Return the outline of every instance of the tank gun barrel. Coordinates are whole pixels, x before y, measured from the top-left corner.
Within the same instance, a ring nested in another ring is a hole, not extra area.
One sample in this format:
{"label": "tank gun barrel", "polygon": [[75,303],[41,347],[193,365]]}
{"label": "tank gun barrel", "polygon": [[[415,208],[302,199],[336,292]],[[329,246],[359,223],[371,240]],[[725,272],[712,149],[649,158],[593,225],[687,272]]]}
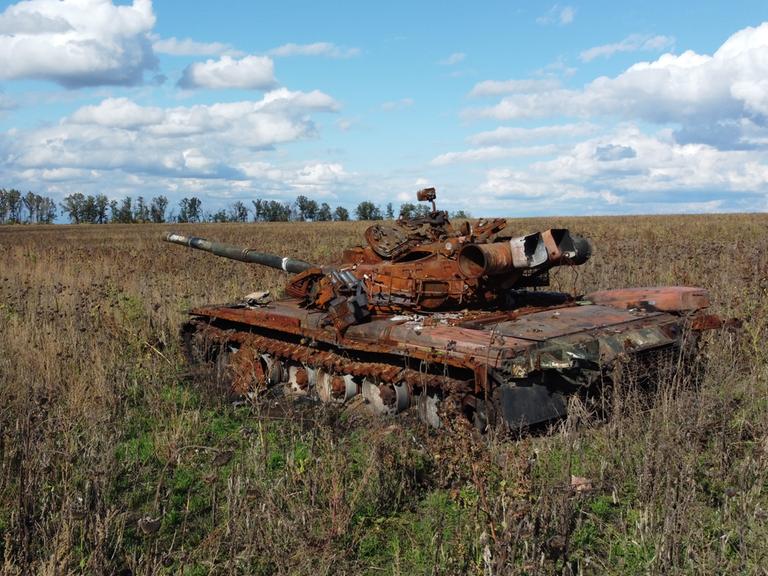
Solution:
{"label": "tank gun barrel", "polygon": [[299,273],[315,266],[307,262],[289,257],[283,257],[276,255],[243,248],[229,244],[211,241],[200,237],[190,237],[175,233],[167,233],[162,236],[165,241],[205,251],[225,258],[262,265],[292,273]]}

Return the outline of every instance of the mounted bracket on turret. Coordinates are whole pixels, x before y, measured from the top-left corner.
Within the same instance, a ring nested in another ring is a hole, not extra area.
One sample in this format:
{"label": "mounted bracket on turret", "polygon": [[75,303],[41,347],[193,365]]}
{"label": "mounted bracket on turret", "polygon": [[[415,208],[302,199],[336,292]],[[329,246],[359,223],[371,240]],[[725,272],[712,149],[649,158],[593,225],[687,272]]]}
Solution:
{"label": "mounted bracket on turret", "polygon": [[329,319],[339,333],[343,332],[348,326],[359,323],[366,319],[370,314],[364,283],[347,270],[332,270],[329,275],[336,297],[329,302],[328,313]]}

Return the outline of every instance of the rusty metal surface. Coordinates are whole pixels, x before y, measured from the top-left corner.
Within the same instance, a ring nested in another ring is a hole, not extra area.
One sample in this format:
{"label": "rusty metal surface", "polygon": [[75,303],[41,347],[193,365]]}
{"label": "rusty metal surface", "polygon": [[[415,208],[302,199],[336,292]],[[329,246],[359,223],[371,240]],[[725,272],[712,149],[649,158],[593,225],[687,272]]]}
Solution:
{"label": "rusty metal surface", "polygon": [[702,288],[673,286],[671,287],[656,287],[609,290],[595,292],[585,295],[585,299],[595,303],[622,308],[628,308],[647,309],[665,311],[692,311],[704,309],[710,306],[710,298],[708,292]]}
{"label": "rusty metal surface", "polygon": [[310,387],[310,381],[321,373],[323,392],[328,398],[346,398],[352,377],[370,378],[391,388],[373,390],[370,397],[388,404],[403,391],[397,386],[461,395],[461,405],[475,411],[495,392],[503,391],[505,414],[520,416],[515,404],[529,405],[527,422],[564,411],[564,401],[557,410],[540,410],[534,405],[559,396],[564,387],[571,391],[609,378],[610,366],[620,358],[658,358],[695,345],[696,333],[724,325],[717,316],[701,312],[710,305],[709,294],[700,287],[655,287],[596,291],[582,297],[527,289],[547,286],[551,267],[584,264],[593,254],[590,241],[565,229],[552,229],[523,236],[507,235],[505,219],[482,220],[453,228],[446,212],[435,209],[435,189],[421,190],[420,199],[432,203],[432,211],[414,218],[373,224],[364,232],[367,245],[345,250],[340,266],[324,266],[170,233],[165,240],[210,251],[217,255],[279,268],[294,273],[285,286],[286,298],[275,300],[253,292],[239,303],[196,307],[190,312],[194,318],[184,329],[204,348],[210,343],[237,350],[226,365],[236,393],[252,389],[255,381],[266,384],[272,379],[262,364],[265,354],[291,364],[290,385],[301,391]]}
{"label": "rusty metal surface", "polygon": [[[404,316],[384,317],[350,327],[342,337],[329,327],[317,328],[317,313],[297,306],[295,301],[284,301],[255,310],[224,306],[194,309],[195,314],[211,319],[219,319],[234,323],[233,329],[269,329],[354,351],[412,358],[462,368],[499,368],[511,358],[527,354],[531,356],[542,342],[565,349],[577,345],[583,348],[585,342],[599,342],[603,359],[621,352],[671,344],[680,336],[674,332],[683,325],[680,320],[666,313],[619,309],[607,306],[570,304],[547,309],[535,308],[502,315],[488,312],[472,314],[468,327],[463,325],[464,315]],[[530,362],[530,370],[536,369],[536,359]]]}
{"label": "rusty metal surface", "polygon": [[510,321],[502,322],[495,326],[496,331],[502,334],[525,340],[542,341],[581,332],[585,332],[607,328],[615,328],[622,324],[638,322],[661,315],[660,313],[632,312],[606,306],[592,305],[566,307],[533,313]]}
{"label": "rusty metal surface", "polygon": [[388,363],[350,360],[349,356],[330,350],[319,350],[301,343],[291,343],[260,335],[216,327],[202,320],[197,320],[192,323],[196,337],[204,341],[221,344],[230,343],[238,343],[250,351],[272,354],[276,357],[321,368],[333,373],[348,373],[358,376],[375,378],[381,382],[392,383],[405,382],[412,386],[420,388],[435,387],[452,391],[468,391],[472,388],[470,382]]}

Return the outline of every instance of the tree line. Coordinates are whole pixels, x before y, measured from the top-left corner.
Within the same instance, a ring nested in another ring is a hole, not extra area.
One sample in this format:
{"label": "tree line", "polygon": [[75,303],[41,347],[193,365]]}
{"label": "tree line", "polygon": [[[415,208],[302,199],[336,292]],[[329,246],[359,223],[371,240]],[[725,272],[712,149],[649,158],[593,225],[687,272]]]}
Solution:
{"label": "tree line", "polygon": [[54,222],[57,214],[56,203],[51,199],[34,193],[30,191],[25,194],[15,189],[2,189],[0,191],[0,223],[39,223],[46,224]]}
{"label": "tree line", "polygon": [[[90,223],[96,224],[111,223],[155,223],[176,222],[183,223],[206,222],[246,222],[250,220],[258,222],[323,221],[350,221],[350,212],[342,206],[331,207],[327,202],[320,203],[303,195],[298,196],[294,202],[256,199],[247,204],[242,201],[236,201],[228,207],[212,212],[204,212],[201,200],[197,197],[183,197],[176,206],[170,206],[168,198],[162,195],[150,198],[126,196],[120,200],[110,200],[105,194],[89,195],[76,193],[66,196],[59,206],[62,214],[73,224]],[[29,192],[23,194],[17,190],[0,189],[0,223],[53,223],[57,215],[57,203],[51,199]],[[393,203],[388,203],[383,210],[372,202],[363,200],[353,211],[357,220],[378,220],[396,218]],[[398,214],[406,218],[427,215],[431,208],[426,205],[407,202],[400,205]],[[463,210],[451,214],[455,218],[465,218],[469,217]]]}

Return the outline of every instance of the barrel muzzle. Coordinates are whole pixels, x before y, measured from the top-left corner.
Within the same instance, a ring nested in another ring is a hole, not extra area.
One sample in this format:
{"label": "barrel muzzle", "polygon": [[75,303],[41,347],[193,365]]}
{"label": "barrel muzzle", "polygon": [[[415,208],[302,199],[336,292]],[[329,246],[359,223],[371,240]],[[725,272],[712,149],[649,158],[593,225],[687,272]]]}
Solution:
{"label": "barrel muzzle", "polygon": [[307,262],[288,257],[284,257],[243,248],[228,244],[212,241],[198,237],[189,237],[176,233],[170,232],[163,235],[165,241],[205,251],[225,258],[262,265],[283,270],[290,273],[299,273],[315,266]]}
{"label": "barrel muzzle", "polygon": [[564,264],[577,265],[585,263],[591,255],[591,245],[586,238],[571,233],[566,229],[552,229],[512,239],[507,241],[482,244],[468,244],[461,249],[458,255],[458,268],[464,276],[470,278],[498,275],[524,269],[545,269]]}

